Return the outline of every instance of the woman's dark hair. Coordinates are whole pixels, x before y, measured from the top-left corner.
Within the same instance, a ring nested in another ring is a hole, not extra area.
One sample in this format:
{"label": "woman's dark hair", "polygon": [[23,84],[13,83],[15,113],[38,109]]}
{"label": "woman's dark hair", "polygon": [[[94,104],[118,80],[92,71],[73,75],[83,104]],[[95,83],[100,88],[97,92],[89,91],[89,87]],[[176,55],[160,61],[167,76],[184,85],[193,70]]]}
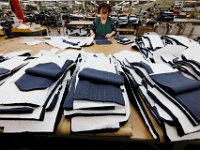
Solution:
{"label": "woman's dark hair", "polygon": [[111,11],[111,6],[109,4],[105,3],[101,3],[98,8],[98,13],[100,13],[100,10],[103,9],[108,11],[109,14]]}

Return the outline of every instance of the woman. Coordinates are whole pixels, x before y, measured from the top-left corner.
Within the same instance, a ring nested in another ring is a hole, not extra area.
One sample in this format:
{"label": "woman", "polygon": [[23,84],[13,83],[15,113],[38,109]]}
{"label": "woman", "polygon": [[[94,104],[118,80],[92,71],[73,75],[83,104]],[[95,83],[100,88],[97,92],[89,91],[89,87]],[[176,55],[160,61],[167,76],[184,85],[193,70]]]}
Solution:
{"label": "woman", "polygon": [[112,20],[108,15],[111,11],[111,7],[107,3],[103,3],[101,4],[100,4],[98,8],[98,12],[100,15],[100,17],[95,18],[93,25],[93,29],[91,30],[90,31],[91,36],[102,36],[106,38],[110,38],[116,33],[115,30],[114,24]]}

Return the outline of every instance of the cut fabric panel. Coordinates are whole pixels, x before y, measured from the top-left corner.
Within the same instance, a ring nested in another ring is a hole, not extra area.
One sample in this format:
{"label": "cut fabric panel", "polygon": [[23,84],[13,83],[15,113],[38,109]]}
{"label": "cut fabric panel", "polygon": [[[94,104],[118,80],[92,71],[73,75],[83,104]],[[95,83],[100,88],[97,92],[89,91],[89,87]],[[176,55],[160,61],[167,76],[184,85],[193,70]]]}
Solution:
{"label": "cut fabric panel", "polygon": [[38,90],[47,88],[51,86],[55,81],[57,79],[60,77],[67,67],[73,63],[73,61],[66,61],[62,68],[62,69],[56,64],[51,62],[49,63],[41,64],[37,65],[34,67],[26,69],[25,74],[15,82],[18,88],[22,91]]}
{"label": "cut fabric panel", "polygon": [[178,94],[181,93],[186,92],[200,88],[200,81],[190,79],[186,77],[179,72],[172,72],[170,73],[158,74],[150,75],[153,80],[162,87],[169,92],[174,94]]}
{"label": "cut fabric panel", "polygon": [[34,67],[26,69],[26,73],[30,75],[33,75],[43,77],[49,78],[53,80],[58,78],[61,72],[61,68],[56,64],[51,62],[49,63],[41,64],[37,65]]}
{"label": "cut fabric panel", "polygon": [[108,84],[100,84],[92,82],[85,80],[79,79],[79,81],[76,88],[74,96],[74,99],[79,100],[88,100],[95,101],[110,102],[114,102],[119,104],[124,105],[124,101],[120,87],[118,87]]}
{"label": "cut fabric panel", "polygon": [[199,108],[200,100],[199,102],[200,94],[200,89],[195,89],[197,90],[191,90],[185,93],[182,93],[175,96],[178,101],[192,113],[194,117],[198,119],[200,122],[200,112]]}
{"label": "cut fabric panel", "polygon": [[112,42],[108,40],[97,40],[96,43],[98,45],[108,45],[112,44]]}
{"label": "cut fabric panel", "polygon": [[54,80],[42,77],[34,76],[28,74],[24,74],[22,77],[15,82],[16,86],[22,91],[40,90],[45,89],[52,85],[55,81]]}
{"label": "cut fabric panel", "polygon": [[115,85],[119,85],[118,86],[123,84],[124,83],[124,79],[123,76],[113,73],[104,71],[97,70],[89,68],[85,68],[81,71],[80,72],[78,76],[81,79],[88,80],[98,83],[103,83]]}

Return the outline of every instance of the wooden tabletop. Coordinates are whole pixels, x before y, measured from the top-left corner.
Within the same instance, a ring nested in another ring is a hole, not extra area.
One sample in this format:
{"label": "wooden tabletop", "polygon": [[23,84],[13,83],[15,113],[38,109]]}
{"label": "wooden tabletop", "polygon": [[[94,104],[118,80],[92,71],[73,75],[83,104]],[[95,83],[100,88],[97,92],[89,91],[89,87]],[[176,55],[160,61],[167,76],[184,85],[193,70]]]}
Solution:
{"label": "wooden tabletop", "polygon": [[0,32],[0,36],[3,36],[4,34],[4,32],[1,28]]}
{"label": "wooden tabletop", "polygon": [[[132,135],[129,139],[132,139],[152,140],[152,137],[144,123],[139,114],[133,105],[131,105],[131,116],[129,122],[130,126],[131,127],[127,128],[128,125],[123,126],[123,129],[121,129],[120,133],[116,133],[104,134],[101,135],[108,135],[119,136],[122,134],[126,133]],[[0,53],[5,53],[13,51],[22,50],[26,50],[24,49],[30,50],[31,54],[33,55],[37,53],[41,50],[49,50],[53,48],[55,48],[49,45],[44,43],[44,42],[38,45],[33,46],[29,46],[25,44],[20,43],[20,41],[25,37],[21,37],[5,40],[2,36],[0,39]],[[84,47],[84,50],[90,52],[100,53],[104,53],[106,55],[113,54],[120,51],[125,50],[136,51],[132,49],[130,44],[126,45],[119,44],[113,39],[109,39],[113,42],[112,43],[111,45],[98,45],[94,44],[93,46],[88,47]],[[60,135],[69,135],[70,133],[70,124],[69,120],[64,117],[62,117],[59,126],[58,124],[57,134]],[[162,141],[164,140],[163,133],[159,126],[157,124],[153,117],[150,118],[156,128],[156,129],[160,136]],[[44,40],[43,37],[35,37],[35,39]],[[130,134],[130,128],[132,133],[133,134]],[[58,53],[63,51],[61,49]],[[146,111],[150,114],[148,110]]]}

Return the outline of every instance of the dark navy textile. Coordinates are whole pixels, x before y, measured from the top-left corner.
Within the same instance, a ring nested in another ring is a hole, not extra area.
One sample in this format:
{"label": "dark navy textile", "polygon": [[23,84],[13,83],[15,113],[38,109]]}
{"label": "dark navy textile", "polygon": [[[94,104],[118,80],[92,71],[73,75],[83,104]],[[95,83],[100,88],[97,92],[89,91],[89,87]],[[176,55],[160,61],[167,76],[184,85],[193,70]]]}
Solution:
{"label": "dark navy textile", "polygon": [[123,105],[125,105],[124,99],[120,87],[115,86],[110,84],[101,84],[92,82],[88,80],[85,80],[79,79],[79,81],[76,88],[74,96],[74,99],[79,100],[89,100],[93,101],[108,102],[112,102],[117,103]]}
{"label": "dark navy textile", "polygon": [[17,108],[5,109],[0,109],[0,114],[15,114],[18,113],[16,114],[28,113],[32,113],[33,112],[33,108],[27,107],[19,107],[21,108]]}
{"label": "dark navy textile", "polygon": [[51,63],[40,64],[35,66],[31,68],[26,69],[25,73],[26,72],[28,74],[35,76],[45,77],[48,78],[53,79],[53,80],[58,78],[60,75],[61,69],[57,64],[50,62]]}
{"label": "dark navy textile", "polygon": [[35,76],[29,74],[25,74],[15,82],[16,86],[22,91],[40,90],[47,88],[52,85],[55,81],[51,79],[43,77]]}
{"label": "dark navy textile", "polygon": [[200,103],[200,99],[199,101],[200,95],[200,89],[195,89],[197,90],[190,91],[176,95],[175,98],[186,108],[187,108],[188,111],[193,114],[193,118],[194,117],[200,121],[200,108],[199,110]]}
{"label": "dark navy textile", "polygon": [[80,70],[79,77],[80,79],[84,79],[99,83],[99,82],[102,83],[117,85],[123,85],[124,83],[124,79],[122,75],[119,75],[114,73],[103,71],[101,71],[89,68],[84,68],[81,72]]}
{"label": "dark navy textile", "polygon": [[160,74],[150,75],[153,80],[164,89],[172,94],[177,94],[186,92],[194,90],[200,88],[200,81],[190,79],[186,77],[179,72],[173,72],[171,73],[166,73]]}
{"label": "dark navy textile", "polygon": [[108,40],[97,40],[96,43],[98,45],[108,45],[112,44],[112,42]]}
{"label": "dark navy textile", "polygon": [[67,60],[61,69],[57,64],[52,63],[40,64],[32,68],[29,68],[27,69],[25,74],[15,82],[18,88],[22,91],[40,90],[43,89],[47,88],[53,84],[66,70],[73,62],[74,61],[69,60],[68,62]]}

